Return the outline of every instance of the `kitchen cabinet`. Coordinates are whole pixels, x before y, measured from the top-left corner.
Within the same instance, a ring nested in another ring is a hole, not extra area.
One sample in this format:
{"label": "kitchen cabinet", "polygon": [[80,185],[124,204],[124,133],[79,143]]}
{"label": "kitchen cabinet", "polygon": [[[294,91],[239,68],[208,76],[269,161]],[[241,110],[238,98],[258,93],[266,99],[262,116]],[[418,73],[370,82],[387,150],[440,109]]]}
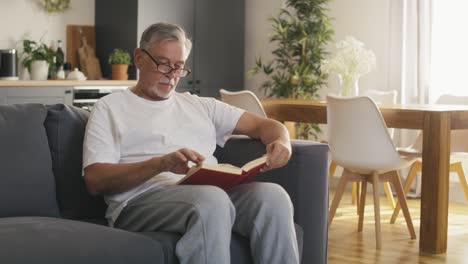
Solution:
{"label": "kitchen cabinet", "polygon": [[0,83],[0,104],[36,103],[47,104],[54,104],[61,103],[69,105],[74,105],[79,107],[86,106],[91,106],[97,99],[110,93],[127,89],[129,87],[136,85],[137,82],[133,80],[121,81],[97,80],[86,81],[64,80],[49,80],[45,81],[23,80],[9,81],[3,79]]}
{"label": "kitchen cabinet", "polygon": [[61,103],[71,105],[73,104],[73,94],[72,87],[0,87],[0,104],[12,104],[33,103],[50,104],[54,104]]}
{"label": "kitchen cabinet", "polygon": [[[122,48],[131,52],[138,46],[139,39],[145,28],[153,23],[162,22],[176,23],[184,28],[193,43],[192,52],[186,64],[192,69],[192,74],[180,80],[177,91],[188,91],[205,96],[219,97],[219,89],[222,88],[233,91],[243,89],[245,75],[244,64],[244,14],[245,0],[140,0],[136,1],[120,0],[95,0],[96,53],[101,62],[105,62],[109,53],[115,48]],[[130,78],[135,79],[137,73],[135,67],[130,67],[129,72]],[[102,65],[104,75],[110,75],[110,68],[106,65]]]}

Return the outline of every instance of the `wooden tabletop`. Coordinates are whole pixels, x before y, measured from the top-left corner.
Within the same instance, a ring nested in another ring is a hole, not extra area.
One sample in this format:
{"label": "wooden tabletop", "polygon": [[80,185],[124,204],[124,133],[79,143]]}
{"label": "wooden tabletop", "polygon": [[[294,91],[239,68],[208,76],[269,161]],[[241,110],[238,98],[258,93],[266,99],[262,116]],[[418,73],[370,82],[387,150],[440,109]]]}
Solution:
{"label": "wooden tabletop", "polygon": [[[417,129],[423,129],[423,117],[425,112],[449,112],[452,118],[451,129],[464,129],[468,128],[468,119],[465,113],[468,109],[468,105],[451,105],[429,104],[404,104],[406,105],[396,104],[391,105],[383,104],[377,104],[385,120],[388,127],[396,128]],[[324,124],[327,123],[326,118],[326,101],[297,99],[265,99],[262,103],[268,116],[282,122],[286,121],[299,122],[311,122]]]}

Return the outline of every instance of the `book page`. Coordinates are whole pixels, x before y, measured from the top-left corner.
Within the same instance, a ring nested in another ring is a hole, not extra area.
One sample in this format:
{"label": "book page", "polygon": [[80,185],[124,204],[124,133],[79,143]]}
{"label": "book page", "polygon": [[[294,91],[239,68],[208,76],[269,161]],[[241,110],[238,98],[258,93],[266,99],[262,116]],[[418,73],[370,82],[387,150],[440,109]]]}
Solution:
{"label": "book page", "polygon": [[200,166],[195,166],[191,168],[190,169],[187,173],[187,175],[190,175],[201,169],[204,169],[208,170],[217,171],[234,174],[242,174],[242,169],[238,167],[228,164],[203,164]]}
{"label": "book page", "polygon": [[264,163],[266,163],[266,155],[251,161],[245,164],[242,168],[242,170],[247,171],[248,171]]}
{"label": "book page", "polygon": [[206,164],[208,165],[202,165],[203,168],[210,170],[218,171],[235,174],[242,174],[242,169],[233,165],[229,164],[215,164],[211,165]]}

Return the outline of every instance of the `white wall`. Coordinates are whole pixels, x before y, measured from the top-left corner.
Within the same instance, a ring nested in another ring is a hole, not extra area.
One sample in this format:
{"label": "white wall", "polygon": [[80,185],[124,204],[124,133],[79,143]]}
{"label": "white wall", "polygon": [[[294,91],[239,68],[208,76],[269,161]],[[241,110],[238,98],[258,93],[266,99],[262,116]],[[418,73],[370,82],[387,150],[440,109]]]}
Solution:
{"label": "white wall", "polygon": [[[374,51],[377,61],[377,69],[361,78],[359,85],[361,91],[371,88],[388,90],[388,79],[390,51],[390,4],[391,0],[333,0],[329,4],[330,11],[329,15],[334,18],[333,23],[335,30],[334,40],[339,41],[343,39],[348,35],[352,35],[366,44],[366,46]],[[278,0],[252,0],[246,2],[246,51],[245,66],[246,70],[254,67],[255,56],[261,55],[265,60],[272,58],[271,53],[272,47],[268,42],[268,35],[271,31],[270,24],[266,19],[272,15],[276,15],[279,9],[285,1]],[[260,75],[245,81],[245,88],[253,91],[260,95],[258,88],[262,82]],[[329,82],[329,89],[322,89],[321,95],[329,91],[337,91],[338,87],[338,82],[336,76],[331,76]],[[330,46],[330,50],[333,52],[335,46]]]}
{"label": "white wall", "polygon": [[[261,56],[263,61],[269,61],[272,57],[271,52],[274,46],[269,43],[269,35],[272,31],[270,22],[266,20],[273,16],[276,16],[285,1],[283,0],[247,0],[245,3],[245,68],[246,72],[254,66],[256,57]],[[260,97],[264,97],[259,88],[265,79],[259,74],[250,79],[246,78],[245,81],[245,89],[252,90]]]}
{"label": "white wall", "polygon": [[63,48],[66,49],[66,28],[67,24],[94,25],[94,20],[95,0],[71,0],[71,8],[64,13],[59,14],[49,15],[39,7],[39,0],[0,0],[0,49],[18,48],[22,47],[22,40],[26,38],[38,41],[43,38],[45,43],[49,46],[59,40],[63,40]]}

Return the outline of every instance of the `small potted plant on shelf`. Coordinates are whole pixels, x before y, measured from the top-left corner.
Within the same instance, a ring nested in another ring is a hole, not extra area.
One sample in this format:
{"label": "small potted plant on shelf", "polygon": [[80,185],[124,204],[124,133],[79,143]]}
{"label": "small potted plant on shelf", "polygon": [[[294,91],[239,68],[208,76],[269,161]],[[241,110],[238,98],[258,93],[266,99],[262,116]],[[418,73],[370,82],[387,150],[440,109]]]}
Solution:
{"label": "small potted plant on shelf", "polygon": [[39,44],[34,41],[30,40],[23,40],[23,59],[22,61],[23,65],[29,72],[32,80],[47,80],[49,72],[54,71],[55,67],[54,60],[55,52],[49,48],[43,43]]}
{"label": "small potted plant on shelf", "polygon": [[109,56],[108,63],[111,65],[112,69],[112,80],[128,80],[128,67],[131,63],[131,58],[129,53],[121,49],[114,49],[112,53]]}

